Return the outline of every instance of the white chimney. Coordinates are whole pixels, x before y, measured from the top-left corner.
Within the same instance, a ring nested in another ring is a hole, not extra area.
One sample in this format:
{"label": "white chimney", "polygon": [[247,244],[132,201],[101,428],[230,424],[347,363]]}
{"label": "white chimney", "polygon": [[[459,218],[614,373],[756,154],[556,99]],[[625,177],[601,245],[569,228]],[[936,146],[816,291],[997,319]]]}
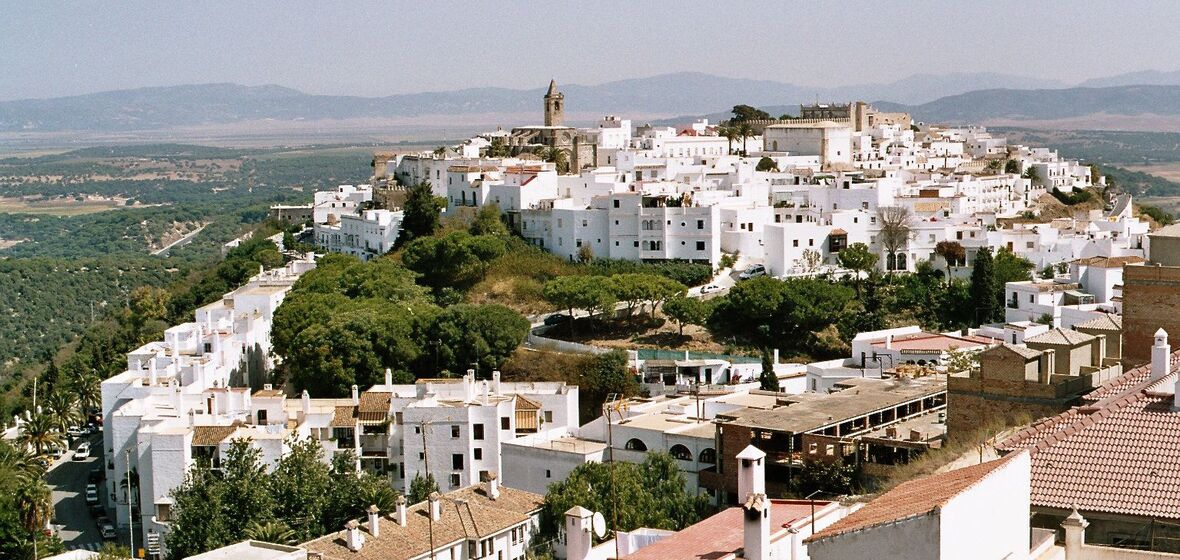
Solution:
{"label": "white chimney", "polygon": [[574,506],[565,512],[566,522],[565,526],[566,548],[566,560],[584,560],[588,557],[592,544],[592,520],[594,513],[580,506]]}
{"label": "white chimney", "polygon": [[489,384],[487,380],[485,380],[480,383],[481,395],[481,401],[486,405],[489,401]]}
{"label": "white chimney", "polygon": [[766,454],[754,446],[750,445],[737,455],[739,495],[743,502],[743,557],[749,560],[767,560],[771,557],[770,532],[770,513],[771,503],[765,491],[765,462]]}
{"label": "white chimney", "polygon": [[780,352],[778,348],[774,348],[776,349],[773,349],[773,364],[778,364],[779,362]]}
{"label": "white chimney", "polygon": [[432,521],[439,521],[441,517],[441,502],[439,493],[435,491],[428,496],[430,514]]}
{"label": "white chimney", "polygon": [[487,475],[488,495],[491,500],[495,500],[499,498],[500,494],[499,484],[497,475],[494,471]]}
{"label": "white chimney", "polygon": [[475,373],[473,369],[468,369],[466,374],[463,378],[464,401],[467,402],[474,400],[474,389],[473,385],[474,373]]}
{"label": "white chimney", "polygon": [[497,370],[492,372],[493,386],[493,390],[495,395],[499,396],[501,393],[501,388],[500,384],[501,382],[501,372]]}
{"label": "white chimney", "polygon": [[359,405],[359,387],[355,384],[351,386],[351,400],[353,405]]}
{"label": "white chimney", "polygon": [[379,525],[380,515],[379,517],[380,509],[374,504],[367,509],[369,528],[369,532],[372,536],[377,537],[379,536],[380,524]]}
{"label": "white chimney", "polygon": [[407,507],[406,503],[407,501],[404,495],[399,495],[396,501],[397,506],[396,515],[398,525],[405,528],[407,524]]}
{"label": "white chimney", "polygon": [[311,401],[309,393],[307,390],[302,390],[301,397],[302,411],[305,418],[310,415],[311,409]]}
{"label": "white chimney", "polygon": [[345,539],[347,547],[354,552],[360,551],[364,544],[365,538],[359,527],[359,523],[354,519],[347,522],[345,526]]}
{"label": "white chimney", "polygon": [[1152,349],[1152,359],[1151,368],[1149,380],[1157,380],[1163,378],[1168,372],[1170,359],[1171,349],[1168,343],[1168,334],[1164,329],[1160,328],[1155,332],[1155,343]]}
{"label": "white chimney", "polygon": [[386,386],[392,385],[392,372],[391,368],[386,368],[385,371],[384,381]]}
{"label": "white chimney", "polygon": [[886,336],[885,341],[885,348],[888,350],[892,349],[892,346],[893,338],[892,334],[890,334]]}
{"label": "white chimney", "polygon": [[[151,387],[157,385],[158,373],[156,361],[153,357],[149,362],[149,378]],[[138,367],[138,361],[137,364]]]}

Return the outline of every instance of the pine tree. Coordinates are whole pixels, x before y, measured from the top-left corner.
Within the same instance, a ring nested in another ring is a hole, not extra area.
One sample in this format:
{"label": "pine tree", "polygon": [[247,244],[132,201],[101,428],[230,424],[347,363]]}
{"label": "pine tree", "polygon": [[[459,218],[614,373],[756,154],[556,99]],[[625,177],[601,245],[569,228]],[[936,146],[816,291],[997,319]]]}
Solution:
{"label": "pine tree", "polygon": [[778,379],[774,371],[774,365],[771,359],[771,355],[769,350],[762,351],[762,370],[759,377],[760,389],[767,391],[779,392],[780,388]]}
{"label": "pine tree", "polygon": [[975,324],[981,324],[999,320],[1002,310],[996,297],[995,276],[994,264],[990,248],[980,248],[976,256],[971,277],[970,295],[972,304],[975,310]]}

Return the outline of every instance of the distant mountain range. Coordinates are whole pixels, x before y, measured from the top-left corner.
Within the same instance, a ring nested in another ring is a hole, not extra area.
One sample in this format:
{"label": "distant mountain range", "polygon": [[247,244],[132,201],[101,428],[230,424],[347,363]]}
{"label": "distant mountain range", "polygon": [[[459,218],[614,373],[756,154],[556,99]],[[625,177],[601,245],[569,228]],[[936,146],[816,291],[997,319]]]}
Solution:
{"label": "distant mountain range", "polygon": [[[613,114],[646,118],[702,115],[723,116],[726,109],[740,103],[766,107],[773,114],[797,112],[799,102],[871,100],[881,109],[910,111],[919,121],[984,122],[993,119],[1045,121],[1092,115],[1180,115],[1180,72],[1135,72],[1086,82],[1084,87],[1071,87],[1056,81],[989,73],[915,75],[890,83],[821,88],[775,81],[731,78],[688,72],[616,81],[593,86],[559,84],[567,99],[567,110],[576,115]],[[440,115],[517,115],[534,112],[539,120],[543,89],[480,88],[374,97],[314,95],[275,85],[202,84],[114,91],[68,97],[0,102],[0,132],[84,132],[91,133],[170,130],[179,128],[270,121],[285,122],[402,119]]]}

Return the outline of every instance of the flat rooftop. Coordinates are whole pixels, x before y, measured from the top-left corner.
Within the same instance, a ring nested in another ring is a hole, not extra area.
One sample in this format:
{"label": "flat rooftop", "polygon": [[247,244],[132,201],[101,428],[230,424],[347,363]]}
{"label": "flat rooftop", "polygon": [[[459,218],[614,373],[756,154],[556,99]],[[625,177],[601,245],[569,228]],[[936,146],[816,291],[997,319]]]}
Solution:
{"label": "flat rooftop", "polygon": [[186,560],[276,560],[295,557],[306,558],[306,551],[297,547],[280,545],[260,541],[246,540],[234,544],[193,556],[189,556]]}
{"label": "flat rooftop", "polygon": [[946,392],[946,377],[941,375],[931,375],[912,379],[906,378],[876,379],[872,378],[855,378],[843,381],[836,386],[844,388],[834,393],[806,393],[787,397],[788,405],[768,410],[742,409],[719,415],[719,418],[732,418],[732,424],[781,432],[804,433],[909,402]]}

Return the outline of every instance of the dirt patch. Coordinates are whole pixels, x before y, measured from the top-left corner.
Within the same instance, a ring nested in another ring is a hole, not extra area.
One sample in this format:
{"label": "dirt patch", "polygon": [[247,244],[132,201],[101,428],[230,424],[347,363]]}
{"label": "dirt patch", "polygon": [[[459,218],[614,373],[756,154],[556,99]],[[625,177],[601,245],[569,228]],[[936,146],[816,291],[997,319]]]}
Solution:
{"label": "dirt patch", "polygon": [[631,320],[599,321],[592,324],[587,318],[580,319],[576,322],[574,333],[571,337],[567,324],[559,325],[545,333],[546,337],[607,348],[627,349],[646,348],[687,350],[700,352],[725,353],[732,349],[715,340],[707,329],[694,325],[685,325],[682,336],[675,321],[666,318],[659,311],[652,317],[635,315]]}

